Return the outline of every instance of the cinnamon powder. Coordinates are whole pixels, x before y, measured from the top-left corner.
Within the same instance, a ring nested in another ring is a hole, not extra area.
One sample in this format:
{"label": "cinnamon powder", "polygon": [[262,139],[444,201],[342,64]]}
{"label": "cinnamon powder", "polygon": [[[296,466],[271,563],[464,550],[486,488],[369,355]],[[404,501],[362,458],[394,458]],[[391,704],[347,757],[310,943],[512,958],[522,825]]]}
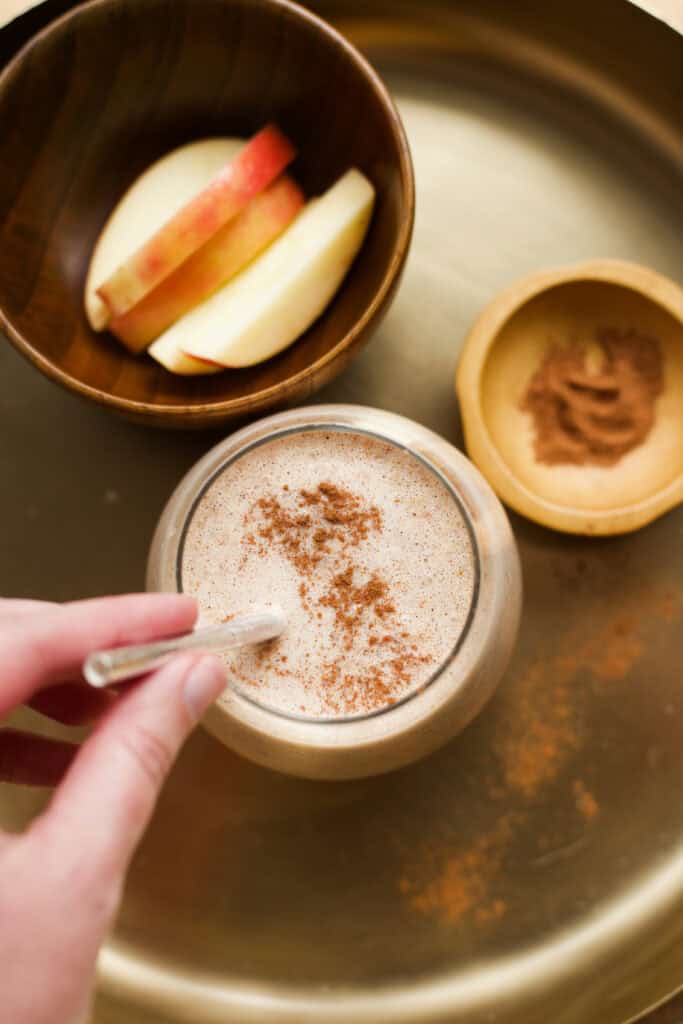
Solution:
{"label": "cinnamon powder", "polygon": [[[581,745],[581,691],[577,684],[581,673],[588,672],[599,684],[624,680],[642,653],[642,618],[621,611],[587,637],[582,638],[570,633],[559,653],[538,658],[516,679],[510,692],[511,707],[506,710],[507,727],[496,740],[495,750],[507,790],[529,799],[535,797],[541,788],[555,779],[569,758]],[[652,615],[662,618],[661,598],[643,595],[643,604]]]}
{"label": "cinnamon powder", "polygon": [[612,329],[603,329],[596,334],[602,355],[601,365],[594,373],[588,369],[586,348],[578,344],[551,348],[530,382],[520,407],[532,414],[535,432],[534,450],[537,461],[549,465],[565,464],[611,466],[645,441],[654,424],[656,401],[664,387],[663,363],[659,341],[633,330],[622,332]]}
{"label": "cinnamon powder", "polygon": [[[494,754],[498,779],[489,785],[491,803],[503,802],[518,809],[504,811],[492,828],[470,844],[458,845],[450,839],[427,841],[406,861],[397,887],[413,910],[435,916],[445,924],[453,926],[465,920],[484,926],[506,914],[508,907],[496,891],[510,849],[528,821],[535,800],[567,770],[572,758],[583,746],[582,722],[586,693],[581,674],[586,673],[600,684],[607,685],[625,679],[643,650],[643,618],[670,624],[681,614],[682,600],[677,591],[641,591],[638,616],[622,611],[588,636],[570,630],[563,638],[559,652],[536,658],[525,670],[511,680],[494,729]],[[582,779],[569,777],[568,794],[586,827],[593,827],[600,814],[599,802]]]}
{"label": "cinnamon powder", "polygon": [[[322,690],[326,713],[351,715],[370,712],[394,703],[396,692],[409,686],[415,667],[429,665],[433,658],[420,654],[413,637],[395,624],[396,609],[389,584],[377,572],[367,573],[355,550],[372,535],[382,537],[383,521],[380,509],[363,501],[361,497],[328,481],[321,481],[316,488],[291,492],[289,487],[259,499],[245,517],[247,543],[279,547],[300,576],[298,591],[302,606],[320,621],[323,607],[333,612],[333,626],[341,635],[347,658],[337,658],[324,664],[316,683]],[[379,649],[370,670],[352,670],[352,653],[360,643]],[[315,607],[311,584],[315,575],[318,594]],[[271,666],[272,670],[285,680],[287,669]],[[321,594],[318,584],[325,580]],[[367,635],[367,628],[378,630]]]}
{"label": "cinnamon powder", "polygon": [[584,819],[589,822],[593,821],[599,813],[599,805],[593,794],[586,788],[585,784],[582,780],[578,779],[574,781],[572,788],[575,799],[577,809]]}
{"label": "cinnamon powder", "polygon": [[[439,868],[430,882],[424,885],[405,876],[399,880],[399,891],[408,898],[412,907],[417,911],[436,913],[445,924],[455,924],[467,914],[472,914],[475,920],[482,924],[500,918],[507,909],[504,900],[490,896],[490,885],[499,872],[506,848],[513,835],[514,828],[520,818],[515,814],[504,815],[492,830],[478,839],[471,845],[449,856]],[[425,855],[428,859],[431,851],[425,850]]]}

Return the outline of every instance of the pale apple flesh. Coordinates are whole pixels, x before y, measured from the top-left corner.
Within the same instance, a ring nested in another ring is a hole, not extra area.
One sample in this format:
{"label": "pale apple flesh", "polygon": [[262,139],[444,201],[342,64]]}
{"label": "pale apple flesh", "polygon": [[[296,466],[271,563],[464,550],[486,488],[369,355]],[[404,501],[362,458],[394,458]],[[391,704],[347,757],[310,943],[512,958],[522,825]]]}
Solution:
{"label": "pale apple flesh", "polygon": [[295,341],[321,314],[339,288],[362,244],[371,218],[374,201],[374,187],[358,170],[352,169],[322,196],[308,203],[287,231],[238,275],[163,333],[147,351],[162,364],[175,373],[199,372],[188,368],[181,355],[208,360],[226,367],[246,367],[272,357]]}
{"label": "pale apple flesh", "polygon": [[295,151],[288,139],[274,126],[269,125],[254,136],[209,182],[205,187],[167,221],[117,268],[97,289],[97,293],[109,308],[112,316],[122,316],[203,245],[257,195],[281,174],[294,157]]}
{"label": "pale apple flesh", "polygon": [[105,330],[110,318],[110,311],[96,290],[129,255],[137,249],[173,215],[201,191],[226,163],[234,157],[244,145],[244,140],[233,138],[209,138],[185,145],[164,156],[148,168],[129,188],[110,215],[95,245],[88,270],[84,294],[84,305],[87,318],[92,328],[97,331]]}
{"label": "pale apple flesh", "polygon": [[110,321],[109,328],[133,353],[142,351],[169,326],[200,303],[241,270],[286,229],[304,205],[304,197],[299,187],[288,176],[284,175],[255,198],[232,220],[125,314]]}

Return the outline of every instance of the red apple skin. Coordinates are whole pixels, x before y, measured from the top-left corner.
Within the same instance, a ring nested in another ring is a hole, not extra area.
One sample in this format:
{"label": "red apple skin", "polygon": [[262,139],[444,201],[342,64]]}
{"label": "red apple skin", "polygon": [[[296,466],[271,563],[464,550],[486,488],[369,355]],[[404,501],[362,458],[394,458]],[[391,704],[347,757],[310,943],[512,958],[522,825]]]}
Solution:
{"label": "red apple skin", "polygon": [[219,367],[223,370],[230,369],[235,370],[244,369],[244,367],[234,366],[231,364],[223,362],[219,362],[202,357],[192,355],[183,349],[182,353],[185,357],[194,361],[204,362],[205,363],[212,366]]}
{"label": "red apple skin", "polygon": [[[208,359],[204,357],[188,356],[186,357],[211,366],[219,367],[224,370],[224,365],[219,363],[212,360]],[[183,356],[187,354],[183,352]]]}
{"label": "red apple skin", "polygon": [[292,179],[284,175],[249,202],[245,208],[140,301],[126,313],[111,320],[108,327],[134,354],[142,351],[173,323],[234,276],[286,229],[304,205],[304,194]]}
{"label": "red apple skin", "polygon": [[205,188],[171,218],[97,289],[97,293],[107,305],[113,318],[121,316],[127,312],[244,208],[248,202],[278,177],[295,156],[295,150],[290,141],[273,125],[268,125],[254,136],[235,157],[218,172]]}

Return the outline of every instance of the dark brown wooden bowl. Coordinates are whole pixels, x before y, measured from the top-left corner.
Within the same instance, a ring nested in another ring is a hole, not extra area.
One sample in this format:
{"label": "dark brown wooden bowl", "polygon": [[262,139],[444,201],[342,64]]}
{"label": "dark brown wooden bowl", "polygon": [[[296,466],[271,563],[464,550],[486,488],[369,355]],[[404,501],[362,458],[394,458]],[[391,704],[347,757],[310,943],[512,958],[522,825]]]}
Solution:
{"label": "dark brown wooden bowl", "polygon": [[[380,79],[364,59],[332,28],[304,9],[283,0],[93,0],[52,23],[25,46],[0,75],[0,323],[15,346],[48,376],[80,395],[147,423],[166,426],[204,426],[255,413],[309,394],[339,373],[380,321],[398,282],[410,241],[414,209],[414,187],[409,150],[399,117]],[[204,378],[177,378],[146,357],[133,358],[111,336],[92,333],[83,313],[82,290],[91,250],[105,219],[126,188],[149,164],[174,147],[208,135],[249,135],[269,121],[277,122],[298,146],[299,155],[292,171],[309,195],[323,191],[351,166],[358,166],[377,187],[377,206],[364,248],[339,294],[319,321],[291,348],[260,366]]]}

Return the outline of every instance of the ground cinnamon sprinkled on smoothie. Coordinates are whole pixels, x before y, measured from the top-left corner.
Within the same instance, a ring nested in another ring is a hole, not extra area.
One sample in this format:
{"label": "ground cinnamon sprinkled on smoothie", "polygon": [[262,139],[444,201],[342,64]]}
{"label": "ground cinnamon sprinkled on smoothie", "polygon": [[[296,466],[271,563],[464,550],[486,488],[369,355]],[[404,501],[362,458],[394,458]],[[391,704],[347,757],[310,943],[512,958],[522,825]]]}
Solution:
{"label": "ground cinnamon sprinkled on smoothie", "polygon": [[374,505],[364,506],[359,497],[328,482],[322,482],[315,491],[299,489],[298,500],[293,510],[282,503],[289,497],[289,488],[279,497],[274,494],[260,498],[247,521],[259,518],[257,533],[261,540],[277,544],[302,574],[310,573],[319,562],[323,553],[332,551],[343,553],[367,539],[371,531],[380,535],[382,528],[382,512]]}
{"label": "ground cinnamon sprinkled on smoothie", "polygon": [[[301,489],[291,493],[289,488],[260,498],[244,519],[246,524],[255,532],[261,544],[276,544],[301,576],[298,593],[304,607],[311,611],[311,582],[314,575],[319,578],[324,564],[329,582],[317,598],[317,619],[321,617],[321,608],[331,609],[334,616],[334,626],[342,636],[344,649],[350,653],[357,642],[361,625],[376,623],[386,628],[397,610],[389,584],[376,572],[367,574],[356,556],[357,547],[372,535],[382,537],[383,520],[380,508],[363,502],[361,497],[328,481],[322,481],[316,489]],[[433,662],[432,656],[420,655],[411,633],[402,629],[379,638],[372,633],[366,640],[369,647],[380,644],[388,650],[365,671],[350,670],[343,660],[338,658],[324,665],[319,681],[326,696],[326,712],[336,715],[350,715],[394,704],[396,689],[410,684],[412,669]]]}
{"label": "ground cinnamon sprinkled on smoothie", "polygon": [[377,574],[373,574],[366,582],[358,586],[354,585],[355,566],[348,564],[343,571],[334,576],[330,586],[320,599],[320,604],[333,610],[335,614],[335,625],[347,634],[347,645],[352,642],[355,630],[361,619],[366,613],[382,619],[396,610],[389,596],[389,587]]}
{"label": "ground cinnamon sprinkled on smoothie", "polygon": [[[334,525],[344,527],[345,535],[342,539],[347,543],[356,545],[361,541],[367,539],[370,531],[380,532],[382,528],[382,512],[374,505],[364,507],[360,497],[328,481],[322,481],[314,491],[303,489],[299,491],[300,502],[302,506],[316,506],[322,510],[322,517],[325,522]],[[336,536],[333,531],[328,531],[330,536]],[[320,537],[321,530],[315,532]],[[336,537],[340,539],[339,532]]]}

